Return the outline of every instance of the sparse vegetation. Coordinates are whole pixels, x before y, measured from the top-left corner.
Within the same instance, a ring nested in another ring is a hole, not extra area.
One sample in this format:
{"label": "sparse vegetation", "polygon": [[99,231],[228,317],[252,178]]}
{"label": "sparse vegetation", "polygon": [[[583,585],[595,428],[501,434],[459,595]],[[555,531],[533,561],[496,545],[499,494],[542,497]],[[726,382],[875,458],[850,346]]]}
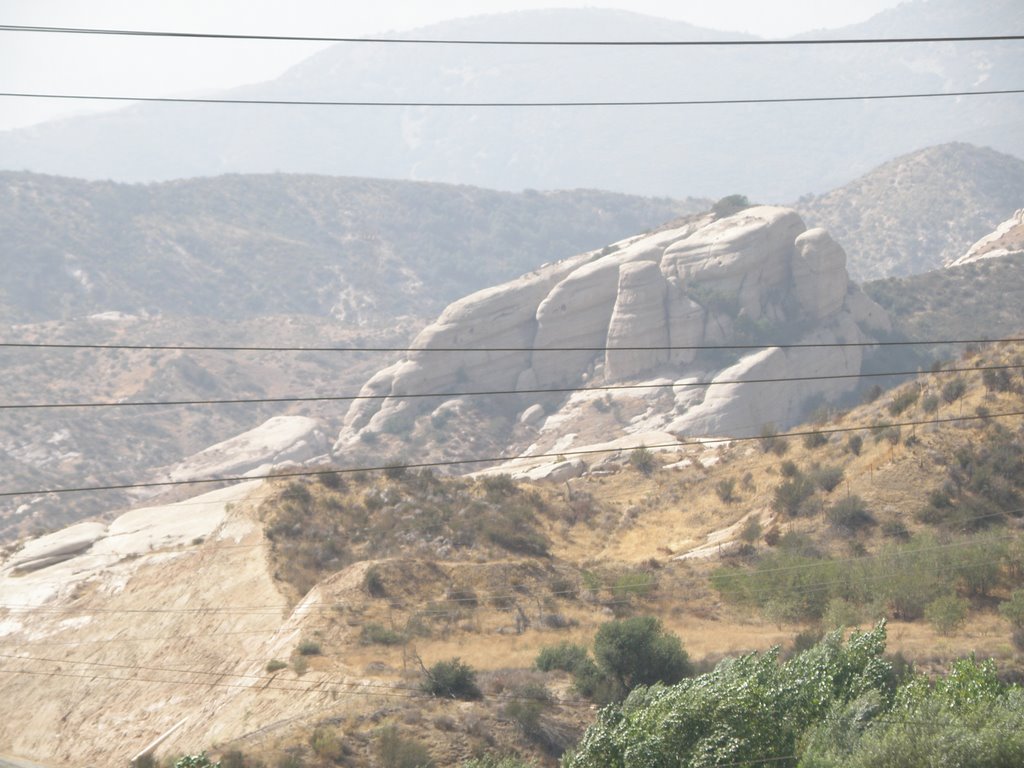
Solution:
{"label": "sparse vegetation", "polygon": [[311,639],[303,639],[296,648],[296,650],[300,655],[305,656],[320,655],[322,651],[320,643],[318,641]]}
{"label": "sparse vegetation", "polygon": [[826,515],[831,525],[840,530],[851,532],[856,531],[874,523],[874,518],[869,511],[866,504],[860,496],[854,494],[837,501],[828,508]]}
{"label": "sparse vegetation", "polygon": [[653,453],[644,446],[640,446],[631,451],[629,458],[629,462],[632,467],[645,475],[651,474],[654,470],[656,466],[656,462]]}
{"label": "sparse vegetation", "polygon": [[543,647],[535,661],[535,666],[540,670],[545,672],[559,670],[572,673],[585,664],[589,657],[587,650],[584,646],[568,642],[564,642],[556,645]]}
{"label": "sparse vegetation", "polygon": [[893,416],[901,415],[917,402],[920,394],[919,390],[913,386],[901,391],[891,400],[888,409],[889,414]]}
{"label": "sparse vegetation", "polygon": [[924,617],[941,635],[949,635],[964,624],[967,619],[969,606],[966,600],[953,594],[939,596],[924,608]]}
{"label": "sparse vegetation", "polygon": [[397,726],[389,725],[380,729],[377,738],[377,753],[383,768],[435,768],[436,764],[425,746],[417,740],[403,736]]}
{"label": "sparse vegetation", "polygon": [[736,500],[735,490],[736,486],[736,482],[735,478],[724,478],[716,483],[715,488],[716,495],[724,503],[730,503]]}
{"label": "sparse vegetation", "polygon": [[476,682],[476,672],[468,665],[463,663],[457,658],[438,662],[428,669],[424,669],[422,687],[425,692],[437,697],[467,700],[481,699],[482,694]]}

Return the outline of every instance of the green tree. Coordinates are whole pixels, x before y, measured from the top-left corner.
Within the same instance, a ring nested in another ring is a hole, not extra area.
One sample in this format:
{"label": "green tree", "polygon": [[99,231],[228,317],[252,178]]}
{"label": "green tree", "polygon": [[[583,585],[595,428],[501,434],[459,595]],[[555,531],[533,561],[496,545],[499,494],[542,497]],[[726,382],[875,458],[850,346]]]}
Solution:
{"label": "green tree", "polygon": [[765,765],[795,766],[804,733],[840,707],[866,694],[873,694],[880,703],[887,703],[890,666],[883,658],[885,642],[884,623],[867,633],[855,633],[844,646],[837,631],[816,645],[780,665],[777,650],[722,661],[712,672],[671,686],[638,687],[619,707],[607,707],[584,735],[576,752],[563,762],[564,768],[625,768],[631,766],[666,768],[672,766]]}
{"label": "green tree", "polygon": [[659,682],[673,684],[692,673],[692,666],[679,638],[665,631],[658,619],[654,617],[636,617],[617,621],[607,622],[599,628],[594,641],[594,654],[598,669],[613,680],[624,694],[641,685],[651,685]]}

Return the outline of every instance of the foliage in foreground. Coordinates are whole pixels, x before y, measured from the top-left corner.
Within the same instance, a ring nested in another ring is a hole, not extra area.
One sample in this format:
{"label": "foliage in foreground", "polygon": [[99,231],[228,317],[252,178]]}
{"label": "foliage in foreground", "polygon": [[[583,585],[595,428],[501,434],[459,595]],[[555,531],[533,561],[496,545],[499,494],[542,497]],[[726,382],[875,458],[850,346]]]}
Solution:
{"label": "foliage in foreground", "polygon": [[724,660],[710,673],[670,686],[638,687],[621,705],[608,707],[584,736],[577,750],[563,760],[564,768],[620,768],[637,765],[655,768],[770,764],[795,768],[970,766],[988,767],[1024,765],[1024,690],[998,681],[993,663],[968,659],[957,662],[948,676],[933,683],[918,675],[899,682],[885,658],[885,626],[882,622],[870,632],[855,634],[844,644],[838,631],[786,662],[780,663],[777,650]]}

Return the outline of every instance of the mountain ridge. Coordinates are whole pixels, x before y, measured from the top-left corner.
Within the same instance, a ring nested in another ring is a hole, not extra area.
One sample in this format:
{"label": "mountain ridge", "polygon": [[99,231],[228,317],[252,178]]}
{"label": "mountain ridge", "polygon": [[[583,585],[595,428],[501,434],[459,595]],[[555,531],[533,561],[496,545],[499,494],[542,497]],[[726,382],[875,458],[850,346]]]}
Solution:
{"label": "mountain ridge", "polygon": [[[342,108],[313,111],[247,105],[245,123],[220,119],[238,108],[207,105],[144,105],[113,113],[0,134],[0,166],[60,172],[64,174],[140,179],[279,170],[471,183],[499,189],[590,187],[653,194],[721,196],[742,188],[754,198],[773,202],[836,186],[894,155],[981,132],[1000,150],[1024,154],[1015,125],[1023,118],[1015,102],[988,97],[961,106],[948,99],[824,105],[734,105],[686,108],[518,110],[513,121],[496,109]],[[824,57],[810,51],[587,51],[450,51],[436,47],[415,53],[330,47],[275,81],[230,91],[239,97],[299,98],[337,100],[488,101],[745,98],[829,95],[842,82],[849,93],[969,91],[980,78],[991,89],[1016,87],[1013,48],[993,43],[975,52],[949,46],[923,45],[896,52],[831,49]],[[991,26],[991,33],[1019,26],[1019,9],[1011,3],[988,4],[981,15],[976,6],[959,0],[942,4],[945,31]],[[437,32],[467,30],[480,37],[502,37],[505,24],[522,23],[524,37],[554,35],[542,12],[524,12],[514,17],[478,17],[431,28]],[[605,23],[605,38],[627,25],[646,38],[694,34],[688,25],[620,14]],[[911,3],[891,20],[933,27],[930,3]],[[574,20],[558,28],[601,28],[599,11],[560,11]],[[119,157],[103,153],[102,146],[118,146]],[[883,21],[870,28],[884,36]],[[678,72],[702,74],[680,80]]]}

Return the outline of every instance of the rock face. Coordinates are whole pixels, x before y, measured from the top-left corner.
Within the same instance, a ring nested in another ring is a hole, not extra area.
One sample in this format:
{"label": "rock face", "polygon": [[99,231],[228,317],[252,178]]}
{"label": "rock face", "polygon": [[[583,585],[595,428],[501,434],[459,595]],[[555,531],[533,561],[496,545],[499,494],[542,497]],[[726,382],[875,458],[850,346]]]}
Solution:
{"label": "rock face", "polygon": [[166,473],[166,479],[177,482],[212,477],[241,475],[270,468],[274,465],[289,461],[301,462],[311,459],[327,450],[328,444],[315,419],[301,416],[278,416],[269,419],[260,426],[222,442],[209,447],[171,467]]}
{"label": "rock face", "polygon": [[[886,313],[848,280],[843,249],[823,229],[808,229],[794,210],[761,205],[718,220],[711,215],[695,217],[678,226],[628,240],[545,267],[539,271],[455,302],[415,340],[410,356],[372,377],[360,394],[378,397],[353,403],[334,449],[340,453],[370,432],[404,435],[421,417],[447,399],[472,391],[513,390],[519,394],[492,398],[494,411],[509,413],[510,422],[528,426],[539,419],[535,409],[528,420],[516,418],[539,402],[548,418],[539,429],[572,430],[556,396],[539,390],[661,380],[672,382],[670,407],[665,408],[665,390],[628,395],[647,399],[649,408],[621,430],[662,428],[699,435],[756,434],[767,421],[782,427],[799,419],[808,400],[833,398],[856,386],[856,379],[787,381],[770,384],[736,384],[743,378],[782,378],[860,372],[864,349],[856,346],[801,349],[770,347],[760,350],[706,349],[710,346],[843,342],[862,343],[892,329]],[[438,393],[438,398],[402,399],[407,394]],[[710,383],[695,393],[692,383]]]}
{"label": "rock face", "polygon": [[993,232],[977,241],[964,255],[948,262],[945,267],[955,267],[987,259],[1000,257],[1024,251],[1024,209],[1019,209],[1007,220],[1001,223]]}

